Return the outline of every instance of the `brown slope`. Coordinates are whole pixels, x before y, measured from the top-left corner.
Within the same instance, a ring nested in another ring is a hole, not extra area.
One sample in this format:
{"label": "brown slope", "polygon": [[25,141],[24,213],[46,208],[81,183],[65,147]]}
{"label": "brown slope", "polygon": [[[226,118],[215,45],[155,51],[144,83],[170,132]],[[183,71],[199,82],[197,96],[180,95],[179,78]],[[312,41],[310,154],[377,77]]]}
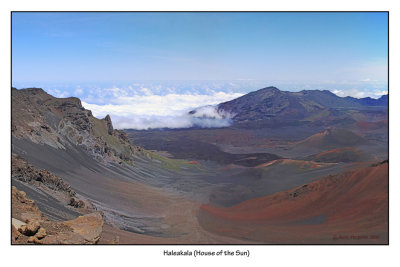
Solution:
{"label": "brown slope", "polygon": [[359,129],[366,130],[375,130],[385,128],[389,127],[388,126],[388,120],[381,120],[379,121],[370,122],[368,121],[358,121],[356,124],[356,125]]}
{"label": "brown slope", "polygon": [[357,146],[358,145],[366,144],[367,142],[363,137],[346,129],[336,128],[331,128],[322,131],[311,136],[302,141],[298,142],[294,147],[300,147],[324,149],[331,149],[341,147]]}
{"label": "brown slope", "polygon": [[344,147],[342,148],[338,148],[325,151],[315,155],[310,156],[309,159],[311,159],[317,162],[326,162],[330,163],[345,162],[357,162],[366,161],[372,158],[357,148],[351,147]]}
{"label": "brown slope", "polygon": [[321,180],[286,191],[260,198],[249,200],[235,206],[226,208],[208,205],[203,205],[199,214],[199,220],[204,228],[210,231],[234,237],[255,240],[270,243],[387,243],[388,211],[388,163],[386,162],[378,165],[325,178]]}

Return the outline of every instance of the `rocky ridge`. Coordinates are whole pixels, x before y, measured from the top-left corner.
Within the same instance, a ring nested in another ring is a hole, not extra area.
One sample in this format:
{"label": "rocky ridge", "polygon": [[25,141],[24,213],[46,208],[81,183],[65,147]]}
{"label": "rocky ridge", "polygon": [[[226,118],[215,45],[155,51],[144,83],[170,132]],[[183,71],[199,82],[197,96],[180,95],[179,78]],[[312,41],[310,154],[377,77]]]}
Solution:
{"label": "rocky ridge", "polygon": [[[306,90],[295,92],[282,91],[275,87],[267,87],[226,102],[220,103],[217,107],[218,114],[230,114],[234,122],[240,124],[252,122],[262,122],[276,125],[297,123],[300,121],[305,122],[322,123],[346,120],[352,122],[354,121],[353,114],[363,113],[366,108],[370,109],[372,107],[383,110],[387,109],[388,103],[388,95],[384,95],[380,99],[364,98],[359,99],[351,97],[340,97],[327,90]],[[196,113],[193,110],[191,114]]]}
{"label": "rocky ridge", "polygon": [[107,164],[111,163],[128,164],[132,165],[134,161],[134,155],[143,150],[139,147],[135,146],[131,144],[126,133],[122,131],[114,129],[112,123],[110,116],[107,115],[104,119],[98,119],[93,116],[91,111],[84,108],[79,99],[74,97],[64,98],[56,98],[48,94],[43,89],[32,88],[18,90],[12,87],[12,123],[11,128],[12,136],[19,139],[27,139],[35,143],[48,145],[57,149],[69,149],[76,146],[81,148],[100,162]]}

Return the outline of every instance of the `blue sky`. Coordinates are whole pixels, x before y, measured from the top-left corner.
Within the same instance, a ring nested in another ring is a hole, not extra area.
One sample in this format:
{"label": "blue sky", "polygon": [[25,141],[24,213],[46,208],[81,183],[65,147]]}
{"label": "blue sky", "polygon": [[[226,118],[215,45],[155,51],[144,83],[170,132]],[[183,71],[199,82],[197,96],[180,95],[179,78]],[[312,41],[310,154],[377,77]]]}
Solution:
{"label": "blue sky", "polygon": [[13,13],[13,81],[61,81],[72,82],[95,81],[146,80],[229,80],[233,79],[280,80],[332,80],[336,81],[369,79],[384,81],[387,75],[379,69],[387,65],[387,13],[382,13]]}
{"label": "blue sky", "polygon": [[[174,94],[212,97],[197,103],[201,105],[231,98],[250,91],[272,85],[284,90],[296,91],[304,89],[328,89],[341,96],[350,95],[357,97],[371,96],[376,97],[387,91],[387,53],[388,29],[386,13],[44,13],[12,13],[12,82],[15,87],[41,87],[57,97],[78,96],[87,104],[100,105],[104,112],[104,105],[121,103],[120,98],[140,95],[144,97]],[[220,92],[226,94],[222,100]]]}

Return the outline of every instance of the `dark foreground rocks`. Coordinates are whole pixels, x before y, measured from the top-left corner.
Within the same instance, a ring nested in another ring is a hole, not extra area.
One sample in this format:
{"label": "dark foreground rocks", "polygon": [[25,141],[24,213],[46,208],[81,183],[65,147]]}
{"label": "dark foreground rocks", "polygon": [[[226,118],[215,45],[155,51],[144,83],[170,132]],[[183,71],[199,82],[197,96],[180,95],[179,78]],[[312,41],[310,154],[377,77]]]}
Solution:
{"label": "dark foreground rocks", "polygon": [[76,195],[75,191],[71,188],[69,184],[62,179],[45,169],[37,169],[32,165],[28,163],[25,159],[16,154],[12,153],[12,167],[11,174],[12,172],[12,177],[20,181],[32,184],[38,187],[44,186],[52,190],[59,191],[71,197]]}

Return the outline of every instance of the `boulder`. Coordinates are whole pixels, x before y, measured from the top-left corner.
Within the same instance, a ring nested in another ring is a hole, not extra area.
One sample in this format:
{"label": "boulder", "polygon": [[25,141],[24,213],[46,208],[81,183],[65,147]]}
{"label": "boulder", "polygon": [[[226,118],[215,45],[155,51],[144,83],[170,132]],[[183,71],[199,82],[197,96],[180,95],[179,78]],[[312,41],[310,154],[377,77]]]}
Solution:
{"label": "boulder", "polygon": [[72,228],[74,232],[80,234],[83,238],[88,244],[93,244],[97,243],[100,238],[100,235],[102,231],[103,223],[104,223],[101,215],[97,212],[89,214],[82,216],[80,216],[76,219],[64,222],[68,226]]}
{"label": "boulder", "polygon": [[[80,216],[72,220],[61,222],[56,222],[48,220],[40,211],[34,202],[26,197],[24,192],[12,187],[12,213],[11,240],[12,244],[25,244],[29,243],[34,244],[95,244],[99,241],[102,230],[104,224],[101,213],[97,212]],[[83,201],[74,199],[78,206],[83,206]]]}
{"label": "boulder", "polygon": [[27,224],[23,225],[18,228],[18,231],[22,234],[27,236],[31,236],[35,235],[38,231],[40,227],[40,226],[39,222],[35,221]]}
{"label": "boulder", "polygon": [[36,238],[38,239],[42,239],[47,236],[45,228],[42,227],[41,226],[35,235]]}
{"label": "boulder", "polygon": [[71,197],[69,203],[69,205],[74,207],[77,208],[83,208],[85,207],[85,203],[81,200],[76,200],[75,198]]}
{"label": "boulder", "polygon": [[35,236],[30,236],[27,241],[28,243],[41,244],[42,244],[40,240]]}

